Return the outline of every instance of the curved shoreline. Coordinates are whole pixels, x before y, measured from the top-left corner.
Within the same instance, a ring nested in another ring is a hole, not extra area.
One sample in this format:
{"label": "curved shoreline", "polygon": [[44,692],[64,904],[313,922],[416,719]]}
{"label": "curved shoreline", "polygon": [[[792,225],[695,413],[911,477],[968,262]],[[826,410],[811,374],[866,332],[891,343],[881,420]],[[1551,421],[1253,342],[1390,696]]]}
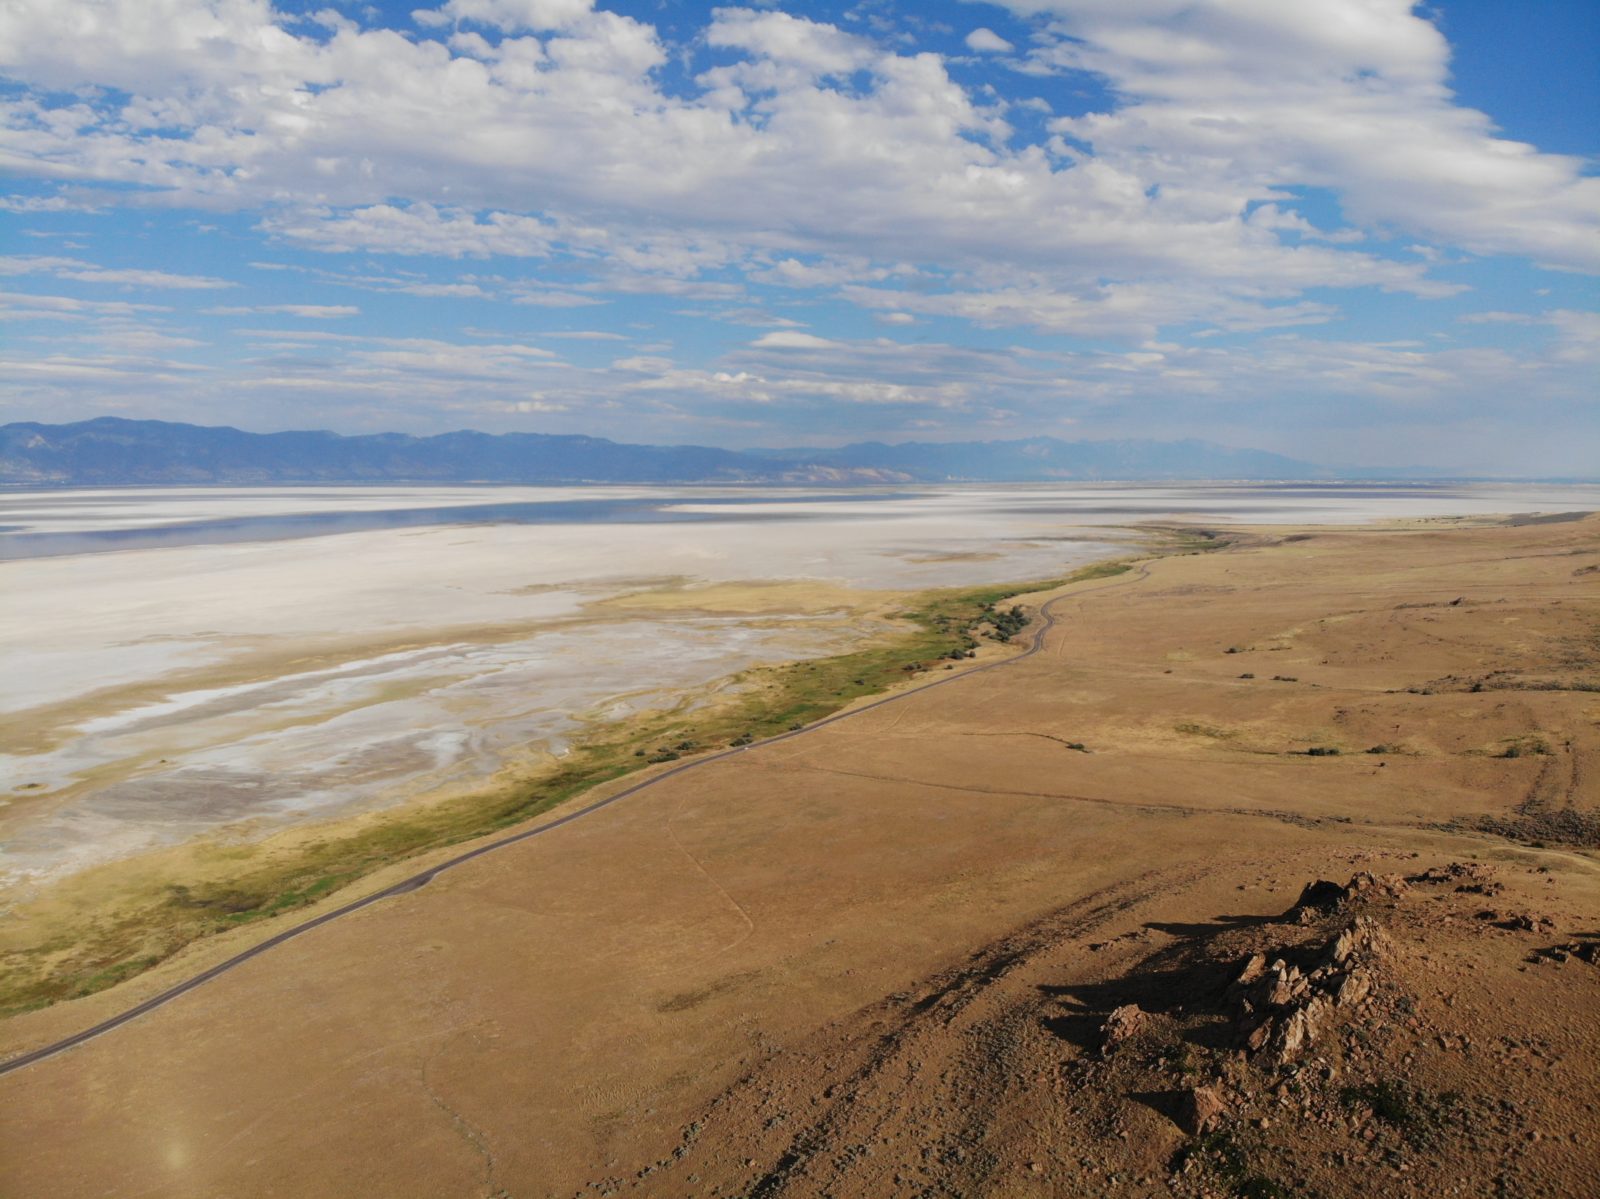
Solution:
{"label": "curved shoreline", "polygon": [[[1133,581],[1119,576],[1113,580],[1054,597],[1041,605],[1027,648],[1018,654],[906,689],[826,717],[799,728],[744,745],[728,748],[678,765],[549,822],[495,840],[458,855],[389,886],[285,930],[85,1030],[0,1063],[0,1077],[58,1055],[112,1031],[167,1004],[244,963],[328,923],[388,899],[419,890],[438,875],[493,852],[547,833],[622,801],[665,780],[757,748],[789,740],[914,695],[1020,662],[1038,653],[1055,622],[1054,607],[1059,601]],[[1148,578],[1147,562],[1136,563],[1134,579]]]}

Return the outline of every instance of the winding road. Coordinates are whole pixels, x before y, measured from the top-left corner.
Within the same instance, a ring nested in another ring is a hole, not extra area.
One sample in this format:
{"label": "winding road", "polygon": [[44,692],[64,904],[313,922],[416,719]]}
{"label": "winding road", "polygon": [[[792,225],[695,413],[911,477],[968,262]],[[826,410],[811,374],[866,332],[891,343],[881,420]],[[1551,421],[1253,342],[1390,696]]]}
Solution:
{"label": "winding road", "polygon": [[828,716],[804,727],[735,748],[726,749],[671,768],[549,822],[476,847],[385,888],[293,926],[85,1030],[0,1063],[0,1075],[8,1074],[55,1056],[127,1024],[275,948],[331,922],[378,903],[416,891],[441,874],[496,851],[551,832],[633,796],[664,781],[721,760],[801,736],[941,686],[951,685],[982,673],[1011,666],[1041,652],[1047,634],[1056,622],[1055,605],[1090,593],[1148,578],[1148,563],[1138,563],[1134,574],[1070,592],[1047,601],[1039,610],[1042,621],[1036,624],[1027,647],[1021,654],[983,665]]}

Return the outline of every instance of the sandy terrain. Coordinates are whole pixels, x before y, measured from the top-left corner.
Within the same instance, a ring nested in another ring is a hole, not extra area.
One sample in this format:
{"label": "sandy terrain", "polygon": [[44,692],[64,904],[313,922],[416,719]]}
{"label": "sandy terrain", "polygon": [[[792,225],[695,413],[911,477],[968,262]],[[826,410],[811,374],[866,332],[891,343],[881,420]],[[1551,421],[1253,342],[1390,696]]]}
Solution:
{"label": "sandy terrain", "polygon": [[[1580,952],[1600,926],[1600,863],[1594,837],[1600,758],[1600,518],[1504,526],[1257,530],[1223,553],[1168,558],[1062,597],[1042,654],[672,778],[597,815],[443,875],[425,888],[319,929],[88,1045],[0,1078],[8,1195],[320,1196],[1328,1194],[1583,1195],[1600,1161],[1591,1105],[1600,1073],[1600,973]],[[1211,996],[1187,971],[1260,952],[1310,955],[1358,914],[1384,926],[1372,999],[1324,1023],[1301,1071],[1226,1052],[1174,1066],[1174,1038],[1217,1050]],[[133,982],[0,1025],[0,1050],[11,1055],[80,1029],[268,934],[263,924],[200,945]],[[1309,881],[1364,871],[1419,880],[1385,883],[1309,920],[1275,924]],[[1224,1140],[1187,1138],[1163,1096],[1201,1082],[1221,1096]],[[1122,1058],[1101,1051],[1099,1027],[1127,1001],[1158,1015]],[[1392,1115],[1394,1079],[1437,1098],[1413,1124]],[[1425,870],[1471,860],[1484,868],[1427,882]]]}

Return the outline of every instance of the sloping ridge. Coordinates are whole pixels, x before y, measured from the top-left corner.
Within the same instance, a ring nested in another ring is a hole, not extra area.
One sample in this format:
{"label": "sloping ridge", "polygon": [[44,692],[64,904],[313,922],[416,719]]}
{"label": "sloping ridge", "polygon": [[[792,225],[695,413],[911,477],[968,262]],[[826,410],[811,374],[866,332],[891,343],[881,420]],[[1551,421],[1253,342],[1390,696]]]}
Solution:
{"label": "sloping ridge", "polygon": [[495,435],[466,430],[422,437],[393,433],[347,436],[325,431],[254,433],[234,428],[105,417],[71,424],[16,423],[0,427],[0,485],[169,485],[311,483],[869,483],[1169,479],[1307,480],[1376,477],[1383,472],[1342,471],[1259,450],[1231,448],[1197,440],[1066,441],[1048,437],[979,442],[863,443],[830,449],[808,448],[739,451],[694,445],[634,445],[591,436],[512,432]]}

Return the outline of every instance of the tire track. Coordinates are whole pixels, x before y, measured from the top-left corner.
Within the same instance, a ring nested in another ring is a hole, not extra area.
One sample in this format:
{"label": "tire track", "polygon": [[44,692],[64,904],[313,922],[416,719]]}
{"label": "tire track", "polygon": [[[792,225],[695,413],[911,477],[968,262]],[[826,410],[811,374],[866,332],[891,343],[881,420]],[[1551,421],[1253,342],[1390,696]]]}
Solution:
{"label": "tire track", "polygon": [[[1040,960],[1065,943],[1083,938],[1155,896],[1192,887],[1212,871],[1201,866],[1152,870],[1083,896],[1020,925],[910,987],[839,1018],[791,1048],[774,1053],[710,1101],[690,1125],[676,1150],[634,1174],[628,1189],[656,1189],[667,1171],[682,1173],[697,1169],[697,1144],[714,1125],[719,1134],[711,1139],[723,1150],[736,1143],[743,1146],[733,1157],[752,1155],[773,1164],[739,1191],[753,1199],[770,1199],[797,1192],[809,1195],[830,1193],[827,1176],[845,1144],[875,1140],[872,1130],[893,1114],[904,1080],[960,1067],[949,1039],[1011,1002],[1026,987],[1025,976]],[[820,1106],[802,1102],[799,1094],[821,1095]],[[801,1127],[786,1133],[783,1126],[799,1115]],[[611,1194],[602,1183],[588,1188]]]}

